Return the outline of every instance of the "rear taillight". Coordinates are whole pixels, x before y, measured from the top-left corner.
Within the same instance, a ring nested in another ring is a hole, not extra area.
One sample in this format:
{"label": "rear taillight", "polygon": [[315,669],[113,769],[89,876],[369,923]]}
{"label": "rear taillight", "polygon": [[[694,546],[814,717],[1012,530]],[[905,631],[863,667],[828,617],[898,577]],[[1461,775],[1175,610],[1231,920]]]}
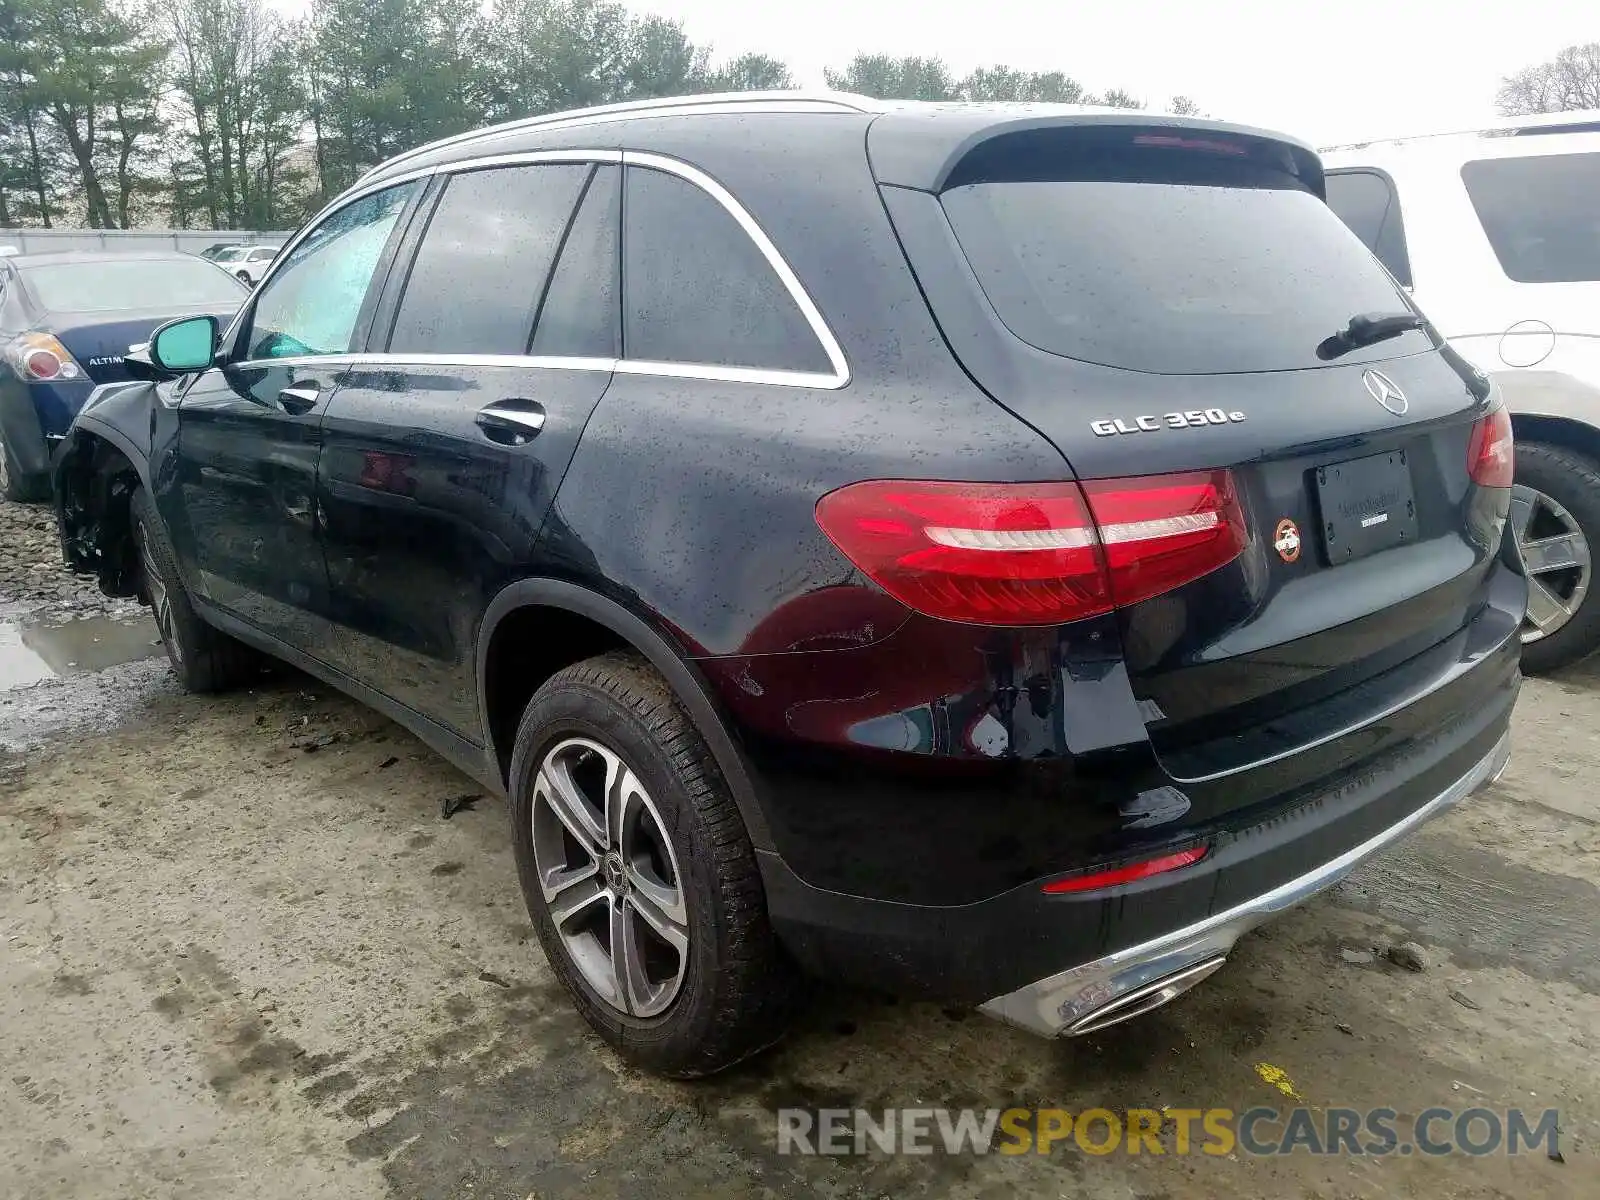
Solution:
{"label": "rear taillight", "polygon": [[1244,522],[1229,474],[1224,471],[1083,483],[997,484],[879,480],[848,485],[822,498],[815,512],[820,528],[851,561],[891,595],[920,612],[947,620],[996,625],[1047,625],[1082,619],[1154,596],[1213,571],[1236,557],[1244,545]]}
{"label": "rear taillight", "polygon": [[1224,470],[1142,478],[1085,482],[1083,486],[1104,547],[1115,603],[1131,605],[1174,589],[1233,561],[1246,545],[1246,526],[1231,475]]}
{"label": "rear taillight", "polygon": [[1510,487],[1513,481],[1514,451],[1513,433],[1507,409],[1502,406],[1495,409],[1477,421],[1472,428],[1468,448],[1468,469],[1473,482],[1484,487]]}
{"label": "rear taillight", "polygon": [[1205,857],[1208,847],[1201,846],[1137,862],[1121,867],[1063,878],[1043,885],[1042,890],[1047,894],[1065,894],[1099,889],[1137,881],[1192,865]]}
{"label": "rear taillight", "polygon": [[45,333],[32,332],[23,334],[5,348],[5,356],[23,380],[31,382],[38,381],[73,380],[83,377],[83,372],[70,353],[55,336]]}

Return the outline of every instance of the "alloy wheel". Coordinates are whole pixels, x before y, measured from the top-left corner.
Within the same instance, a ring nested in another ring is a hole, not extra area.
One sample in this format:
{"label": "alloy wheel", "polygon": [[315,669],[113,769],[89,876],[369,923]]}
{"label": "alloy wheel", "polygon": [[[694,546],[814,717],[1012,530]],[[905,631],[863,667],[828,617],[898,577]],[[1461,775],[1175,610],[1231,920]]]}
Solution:
{"label": "alloy wheel", "polygon": [[1590,579],[1592,559],[1584,532],[1566,508],[1549,496],[1525,485],[1513,486],[1510,516],[1529,582],[1529,601],[1520,636],[1525,645],[1549,636],[1568,624],[1585,598]]}
{"label": "alloy wheel", "polygon": [[171,599],[168,590],[156,568],[150,542],[150,532],[142,520],[136,523],[142,571],[154,618],[162,641],[176,662],[182,663],[182,648],[173,633]]}
{"label": "alloy wheel", "polygon": [[688,964],[689,938],[685,886],[673,848],[656,805],[633,769],[615,752],[591,739],[574,737],[559,742],[545,756],[535,776],[532,810],[532,843],[538,880],[550,916],[568,956],[593,992],[617,1011],[638,1019],[664,1013],[680,992]]}

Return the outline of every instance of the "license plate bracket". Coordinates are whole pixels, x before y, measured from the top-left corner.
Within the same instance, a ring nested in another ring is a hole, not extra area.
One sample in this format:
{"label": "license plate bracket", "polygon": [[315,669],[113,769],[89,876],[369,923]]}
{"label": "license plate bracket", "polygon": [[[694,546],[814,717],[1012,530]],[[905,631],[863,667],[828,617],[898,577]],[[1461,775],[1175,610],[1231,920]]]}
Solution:
{"label": "license plate bracket", "polygon": [[1413,485],[1405,450],[1398,450],[1318,467],[1314,475],[1324,554],[1329,565],[1339,565],[1394,546],[1417,541],[1418,531]]}

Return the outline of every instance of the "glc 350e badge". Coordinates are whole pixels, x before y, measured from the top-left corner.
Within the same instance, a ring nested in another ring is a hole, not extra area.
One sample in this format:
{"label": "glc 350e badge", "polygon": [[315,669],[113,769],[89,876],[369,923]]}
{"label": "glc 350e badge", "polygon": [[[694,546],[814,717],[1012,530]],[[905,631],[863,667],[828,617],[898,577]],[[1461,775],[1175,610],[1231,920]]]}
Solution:
{"label": "glc 350e badge", "polygon": [[1189,410],[1158,415],[1140,415],[1130,419],[1114,418],[1095,420],[1090,423],[1092,430],[1097,437],[1213,425],[1225,425],[1244,421],[1247,415],[1241,411],[1229,411],[1218,408],[1209,408],[1201,410]]}

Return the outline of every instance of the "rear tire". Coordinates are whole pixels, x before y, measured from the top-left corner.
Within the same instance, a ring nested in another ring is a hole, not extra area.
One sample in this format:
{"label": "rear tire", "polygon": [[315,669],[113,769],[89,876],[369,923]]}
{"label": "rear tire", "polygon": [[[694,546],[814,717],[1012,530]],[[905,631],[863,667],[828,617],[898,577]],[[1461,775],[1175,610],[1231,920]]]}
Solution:
{"label": "rear tire", "polygon": [[6,500],[19,503],[34,503],[48,498],[49,489],[47,477],[25,473],[19,465],[9,442],[0,433],[0,493]]}
{"label": "rear tire", "polygon": [[[1600,605],[1593,575],[1593,555],[1600,546],[1600,474],[1593,460],[1561,446],[1527,441],[1516,446],[1515,486],[1511,518],[1520,544],[1551,539],[1568,526],[1576,531],[1586,561],[1582,569],[1546,570],[1525,550],[1530,586],[1530,617],[1523,623],[1523,671],[1537,675],[1574,664],[1600,649]],[[1548,628],[1541,631],[1534,615],[1542,617]],[[1571,608],[1571,616],[1563,616],[1562,609]],[[1552,613],[1561,623],[1551,624]]]}
{"label": "rear tire", "polygon": [[611,653],[578,663],[553,675],[531,698],[518,728],[509,780],[516,860],[526,903],[550,964],[593,1029],[623,1057],[661,1075],[690,1079],[724,1069],[774,1043],[784,1032],[797,989],[794,971],[772,934],[753,848],[736,805],[705,743],[659,674],[633,654]]}
{"label": "rear tire", "polygon": [[132,531],[140,566],[142,596],[150,605],[173,672],[187,691],[199,693],[219,692],[241,684],[258,674],[262,663],[256,651],[208,625],[195,610],[178,573],[176,555],[145,487],[136,488],[130,502]]}

